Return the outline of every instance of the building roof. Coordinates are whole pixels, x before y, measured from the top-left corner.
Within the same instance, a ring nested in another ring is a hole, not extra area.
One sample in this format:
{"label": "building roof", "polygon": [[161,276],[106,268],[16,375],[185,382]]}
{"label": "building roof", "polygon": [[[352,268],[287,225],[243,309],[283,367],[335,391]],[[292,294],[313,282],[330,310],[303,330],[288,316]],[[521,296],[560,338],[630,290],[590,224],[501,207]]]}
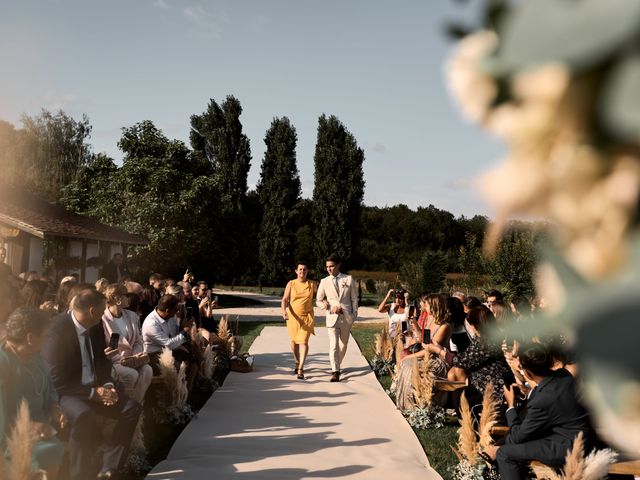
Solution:
{"label": "building roof", "polygon": [[0,223],[26,232],[40,238],[47,236],[54,236],[78,239],[96,240],[137,245],[148,245],[148,240],[141,236],[131,234],[123,230],[103,224],[95,219],[68,211],[60,205],[49,203],[25,191],[1,186],[0,191]]}

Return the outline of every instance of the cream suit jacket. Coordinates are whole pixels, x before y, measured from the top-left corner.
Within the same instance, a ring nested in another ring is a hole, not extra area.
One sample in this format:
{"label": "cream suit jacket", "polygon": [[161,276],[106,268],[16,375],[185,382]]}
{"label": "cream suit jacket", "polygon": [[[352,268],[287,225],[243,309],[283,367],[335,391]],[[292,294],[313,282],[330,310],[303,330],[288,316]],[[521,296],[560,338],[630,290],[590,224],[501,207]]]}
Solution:
{"label": "cream suit jacket", "polygon": [[[328,276],[321,280],[318,289],[316,299],[316,303],[319,308],[325,309],[325,300],[329,303],[330,307],[338,306],[342,307],[344,317],[348,322],[352,322],[357,318],[358,310],[358,295],[357,286],[351,276],[340,273],[337,277],[339,287],[339,291],[336,290],[332,277]],[[333,327],[338,319],[339,314],[332,314],[328,309],[326,316],[326,326],[329,328]]]}

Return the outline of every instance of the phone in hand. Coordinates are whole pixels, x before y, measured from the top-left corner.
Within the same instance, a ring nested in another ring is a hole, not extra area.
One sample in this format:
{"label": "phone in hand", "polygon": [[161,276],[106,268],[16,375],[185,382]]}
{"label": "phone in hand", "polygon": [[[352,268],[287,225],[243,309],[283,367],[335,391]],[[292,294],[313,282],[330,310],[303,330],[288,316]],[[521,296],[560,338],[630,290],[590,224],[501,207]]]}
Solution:
{"label": "phone in hand", "polygon": [[430,331],[429,329],[425,329],[424,331],[423,342],[427,344],[432,342],[431,341]]}
{"label": "phone in hand", "polygon": [[110,337],[109,346],[110,349],[117,349],[118,347],[120,335],[119,333],[112,333]]}
{"label": "phone in hand", "polygon": [[409,309],[408,318],[409,319],[410,319],[414,318],[415,314],[415,305],[410,305]]}
{"label": "phone in hand", "polygon": [[503,372],[502,375],[502,379],[506,387],[509,388],[510,386],[511,385],[516,383],[515,377],[510,369],[508,372]]}
{"label": "phone in hand", "polygon": [[406,321],[402,321],[401,324],[401,330],[403,333],[407,332],[408,324],[408,322]]}
{"label": "phone in hand", "polygon": [[206,293],[206,297],[210,300],[211,299],[211,295],[212,293],[211,289],[207,289]]}

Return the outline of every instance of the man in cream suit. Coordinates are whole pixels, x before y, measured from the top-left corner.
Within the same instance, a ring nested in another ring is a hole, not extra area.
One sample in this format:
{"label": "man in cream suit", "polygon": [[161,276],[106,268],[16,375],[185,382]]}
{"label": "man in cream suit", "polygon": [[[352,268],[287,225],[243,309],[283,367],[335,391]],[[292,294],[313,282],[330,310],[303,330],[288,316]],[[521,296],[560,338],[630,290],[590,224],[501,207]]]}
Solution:
{"label": "man in cream suit", "polygon": [[335,256],[329,256],[326,261],[326,267],[329,275],[320,281],[316,299],[317,306],[327,311],[326,318],[326,324],[329,335],[329,354],[332,371],[331,382],[340,382],[340,365],[345,355],[352,325],[357,316],[358,304],[358,292],[351,276],[340,273],[340,263]]}

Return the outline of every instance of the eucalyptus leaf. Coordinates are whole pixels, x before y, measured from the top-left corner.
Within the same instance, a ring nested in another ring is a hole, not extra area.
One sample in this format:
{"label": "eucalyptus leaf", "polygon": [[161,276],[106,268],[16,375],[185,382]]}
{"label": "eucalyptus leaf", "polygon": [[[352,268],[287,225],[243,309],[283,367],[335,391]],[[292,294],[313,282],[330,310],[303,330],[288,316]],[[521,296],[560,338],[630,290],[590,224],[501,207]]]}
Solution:
{"label": "eucalyptus leaf", "polygon": [[498,29],[498,33],[500,40],[499,47],[495,54],[485,62],[484,66],[489,73],[499,77],[506,76],[525,69],[549,62],[560,62],[565,64],[575,73],[581,73],[603,64],[624,47],[637,40],[640,32],[640,2],[636,0],[536,0],[522,3],[507,14]]}
{"label": "eucalyptus leaf", "polygon": [[640,143],[640,52],[636,51],[625,56],[616,64],[611,69],[599,100],[600,117],[602,125],[607,132],[615,138],[622,141],[636,144]]}

